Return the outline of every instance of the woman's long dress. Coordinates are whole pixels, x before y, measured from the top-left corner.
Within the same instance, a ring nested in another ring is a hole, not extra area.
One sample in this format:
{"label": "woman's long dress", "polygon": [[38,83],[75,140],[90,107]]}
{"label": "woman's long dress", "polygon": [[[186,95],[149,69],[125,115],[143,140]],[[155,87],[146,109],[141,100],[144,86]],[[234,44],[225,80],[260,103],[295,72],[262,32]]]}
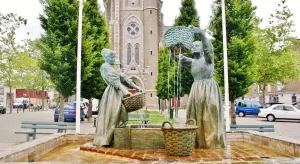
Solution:
{"label": "woman's long dress", "polygon": [[94,139],[94,145],[100,146],[111,145],[113,140],[113,132],[120,122],[120,121],[124,122],[128,120],[128,114],[123,105],[122,106],[122,101],[123,93],[119,89],[122,83],[126,85],[130,85],[131,80],[127,78],[124,74],[120,73],[113,68],[110,64],[104,63],[100,69],[102,77],[108,86],[106,88],[103,95],[100,103],[96,133]]}
{"label": "woman's long dress", "polygon": [[221,104],[221,96],[219,88],[217,83],[213,78],[213,74],[214,64],[207,64],[202,56],[201,58],[197,59],[192,59],[191,68],[191,72],[193,76],[194,80],[189,96],[187,104],[187,119],[191,118],[196,120],[198,128],[196,135],[196,148],[212,148],[225,147],[224,130],[223,124],[224,120],[223,112]]}

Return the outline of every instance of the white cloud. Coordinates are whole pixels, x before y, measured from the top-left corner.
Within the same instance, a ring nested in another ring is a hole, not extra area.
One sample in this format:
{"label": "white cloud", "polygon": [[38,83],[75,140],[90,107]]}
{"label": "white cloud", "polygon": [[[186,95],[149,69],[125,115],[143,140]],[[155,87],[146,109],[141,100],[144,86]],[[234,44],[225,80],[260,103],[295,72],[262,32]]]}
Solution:
{"label": "white cloud", "polygon": [[[26,27],[22,27],[17,34],[18,39],[23,38],[26,33],[29,32],[31,38],[35,38],[40,36],[43,31],[40,25],[38,18],[40,13],[42,13],[42,7],[38,0],[0,0],[0,13],[6,14],[11,12],[23,17],[27,19],[28,23]],[[258,16],[264,19],[262,26],[266,25],[267,19],[271,12],[275,10],[277,5],[281,0],[252,0],[253,4],[257,6],[256,12]],[[179,9],[181,4],[181,0],[163,0],[163,6],[162,11],[164,14],[165,25],[171,26],[175,18],[179,13]],[[211,5],[214,0],[196,0],[196,7],[198,11],[200,18],[200,24],[201,28],[206,28],[209,22],[210,17],[211,13]],[[294,29],[296,30],[295,35],[300,39],[300,11],[298,8],[299,5],[296,3],[300,0],[286,0],[289,7],[294,14],[293,18],[295,25]],[[101,5],[102,5],[102,0],[99,0]],[[103,9],[103,6],[100,7]]]}

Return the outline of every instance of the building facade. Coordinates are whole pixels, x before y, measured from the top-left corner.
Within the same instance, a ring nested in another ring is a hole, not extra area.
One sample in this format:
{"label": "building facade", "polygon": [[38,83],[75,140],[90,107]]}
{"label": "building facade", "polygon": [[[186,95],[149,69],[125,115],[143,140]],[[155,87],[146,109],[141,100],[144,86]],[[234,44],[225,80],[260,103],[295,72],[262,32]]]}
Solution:
{"label": "building facade", "polygon": [[[297,102],[300,102],[300,81],[289,81],[284,85],[279,83],[275,85],[271,85],[269,84],[266,88],[265,97],[265,101],[266,103],[271,102],[276,102],[290,104]],[[254,84],[250,87],[250,92],[244,96],[245,99],[261,101],[262,103],[262,91],[260,90],[258,85]]]}
{"label": "building facade", "polygon": [[158,71],[158,54],[159,44],[163,38],[164,27],[163,22],[163,15],[161,12],[163,2],[160,0],[104,0],[105,15],[109,29],[110,35],[110,40],[111,48],[117,53],[116,62],[116,68],[127,75],[139,86],[146,92],[146,104],[147,108],[158,108],[158,99],[156,95],[156,89],[155,89]]}

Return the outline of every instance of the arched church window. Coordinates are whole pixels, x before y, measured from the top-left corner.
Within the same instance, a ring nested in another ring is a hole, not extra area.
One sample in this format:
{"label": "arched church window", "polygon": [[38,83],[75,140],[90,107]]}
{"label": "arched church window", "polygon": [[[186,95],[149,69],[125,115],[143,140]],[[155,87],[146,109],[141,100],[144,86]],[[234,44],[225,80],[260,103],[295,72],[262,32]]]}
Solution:
{"label": "arched church window", "polygon": [[131,61],[131,47],[132,47],[130,43],[128,43],[127,48],[127,64],[129,65]]}
{"label": "arched church window", "polygon": [[139,63],[139,44],[135,44],[135,60],[138,65]]}

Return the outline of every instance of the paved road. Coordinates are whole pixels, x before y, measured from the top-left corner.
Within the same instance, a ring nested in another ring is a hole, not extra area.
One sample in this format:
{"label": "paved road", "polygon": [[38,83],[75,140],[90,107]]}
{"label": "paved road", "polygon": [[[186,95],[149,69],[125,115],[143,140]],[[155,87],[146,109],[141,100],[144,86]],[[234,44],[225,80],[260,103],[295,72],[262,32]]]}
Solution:
{"label": "paved road", "polygon": [[277,120],[274,122],[268,122],[266,118],[262,118],[254,116],[247,116],[245,117],[237,117],[237,124],[243,125],[247,124],[256,125],[274,125],[275,131],[276,132],[267,132],[269,133],[263,132],[265,133],[272,136],[281,136],[283,137],[292,139],[297,141],[300,142],[300,121],[298,120]]}
{"label": "paved road", "polygon": [[[14,145],[22,143],[26,141],[26,136],[23,134],[15,134],[16,131],[25,131],[31,129],[20,129],[21,121],[25,120],[38,121],[53,121],[53,117],[54,111],[50,110],[46,111],[30,112],[20,113],[16,113],[10,114],[0,115],[0,151],[8,148]],[[267,119],[261,118],[248,116],[246,117],[237,117],[237,124],[255,124],[266,125],[270,124],[275,126],[275,132],[269,133],[264,133],[270,135],[283,136],[289,138],[294,139],[300,142],[300,121],[288,121],[282,120],[284,121],[269,122],[265,120]],[[84,122],[81,122],[81,133],[94,133],[95,129],[92,123],[88,123],[87,123],[86,119]],[[178,125],[184,124],[186,115],[185,110],[179,110],[178,118],[175,118],[175,124]],[[45,132],[56,132],[56,130],[39,130],[40,132],[44,131]],[[163,113],[168,116],[167,110]],[[37,138],[44,136],[42,135],[37,135]]]}
{"label": "paved road", "polygon": [[[0,115],[0,151],[8,148],[14,145],[22,143],[26,141],[26,135],[24,134],[15,134],[16,131],[31,131],[31,129],[21,129],[21,121],[25,120],[28,121],[28,120],[33,121],[47,121],[51,122],[53,121],[53,117],[54,111],[50,110],[46,111],[31,112],[19,113],[13,112],[12,114],[8,114]],[[95,128],[94,128],[92,123],[87,123],[87,120],[83,121],[85,122],[81,122],[81,132],[84,133],[91,133],[95,132]],[[52,132],[54,133],[58,131],[56,130],[47,130],[42,129],[37,131],[42,132]],[[44,136],[42,135],[37,135],[37,138]]]}

